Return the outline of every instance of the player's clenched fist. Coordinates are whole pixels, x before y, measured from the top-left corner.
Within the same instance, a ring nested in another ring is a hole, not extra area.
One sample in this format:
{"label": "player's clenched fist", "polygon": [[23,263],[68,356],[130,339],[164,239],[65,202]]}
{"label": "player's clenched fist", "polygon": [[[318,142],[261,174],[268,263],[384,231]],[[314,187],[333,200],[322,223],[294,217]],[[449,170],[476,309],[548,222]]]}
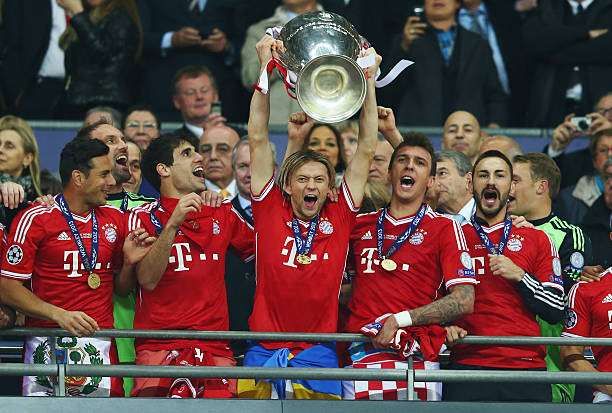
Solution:
{"label": "player's clenched fist", "polygon": [[171,229],[177,229],[184,221],[189,213],[192,213],[200,211],[203,204],[201,196],[195,193],[191,193],[184,196],[180,199],[169,220],[167,224]]}
{"label": "player's clenched fist", "polygon": [[505,256],[501,255],[489,255],[489,261],[490,269],[494,275],[502,276],[504,278],[511,281],[520,282],[522,279],[525,271],[513,263],[511,259]]}
{"label": "player's clenched fist", "polygon": [[78,337],[91,335],[99,329],[99,327],[96,321],[83,312],[77,311],[68,311],[59,309],[58,313],[53,320],[62,328],[68,331],[72,334]]}

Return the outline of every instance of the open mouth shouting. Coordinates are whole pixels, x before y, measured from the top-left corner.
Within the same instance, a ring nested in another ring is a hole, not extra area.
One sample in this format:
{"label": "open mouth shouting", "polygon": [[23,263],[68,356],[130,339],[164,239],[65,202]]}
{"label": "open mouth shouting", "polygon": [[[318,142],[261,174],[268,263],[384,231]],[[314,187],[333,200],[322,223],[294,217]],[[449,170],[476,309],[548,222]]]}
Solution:
{"label": "open mouth shouting", "polygon": [[414,178],[406,175],[400,178],[400,185],[402,189],[404,189],[408,190],[412,188],[414,186],[415,182]]}
{"label": "open mouth shouting", "polygon": [[193,169],[192,174],[197,177],[204,180],[205,176],[204,170],[203,166],[199,165]]}
{"label": "open mouth shouting", "polygon": [[500,196],[498,192],[495,188],[485,188],[482,193],[482,202],[483,206],[490,208],[493,208],[500,197]]}
{"label": "open mouth shouting", "polygon": [[126,167],[128,166],[128,159],[127,154],[120,154],[115,158],[115,162],[119,165]]}
{"label": "open mouth shouting", "polygon": [[318,197],[314,194],[306,194],[303,199],[304,199],[304,204],[305,208],[310,210],[314,209],[317,203],[318,199]]}

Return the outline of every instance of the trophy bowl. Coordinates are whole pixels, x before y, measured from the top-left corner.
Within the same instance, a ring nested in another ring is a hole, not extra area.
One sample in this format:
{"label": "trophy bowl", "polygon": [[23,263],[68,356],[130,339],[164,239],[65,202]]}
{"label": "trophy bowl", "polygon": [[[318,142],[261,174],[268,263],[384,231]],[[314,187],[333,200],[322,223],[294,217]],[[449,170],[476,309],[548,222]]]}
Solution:
{"label": "trophy bowl", "polygon": [[289,21],[280,32],[279,40],[283,41],[286,51],[279,56],[281,63],[287,68],[297,74],[296,93],[298,102],[306,114],[318,122],[333,123],[348,119],[360,109],[365,98],[366,84],[363,71],[356,62],[361,49],[362,39],[355,29],[345,18],[333,13],[317,11],[302,14]]}

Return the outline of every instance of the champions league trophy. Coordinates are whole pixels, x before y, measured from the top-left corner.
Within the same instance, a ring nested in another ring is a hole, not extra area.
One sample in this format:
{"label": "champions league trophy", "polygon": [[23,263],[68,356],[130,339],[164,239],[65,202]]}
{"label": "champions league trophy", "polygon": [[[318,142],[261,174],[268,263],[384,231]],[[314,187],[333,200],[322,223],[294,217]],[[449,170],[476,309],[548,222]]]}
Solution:
{"label": "champions league trophy", "polygon": [[363,70],[357,62],[361,49],[367,43],[346,19],[334,13],[317,11],[302,14],[288,22],[275,37],[283,42],[286,51],[279,56],[280,64],[292,73],[284,76],[290,88],[294,85],[294,92],[300,106],[308,116],[319,122],[334,123],[350,118],[360,109],[365,98],[366,82]]}

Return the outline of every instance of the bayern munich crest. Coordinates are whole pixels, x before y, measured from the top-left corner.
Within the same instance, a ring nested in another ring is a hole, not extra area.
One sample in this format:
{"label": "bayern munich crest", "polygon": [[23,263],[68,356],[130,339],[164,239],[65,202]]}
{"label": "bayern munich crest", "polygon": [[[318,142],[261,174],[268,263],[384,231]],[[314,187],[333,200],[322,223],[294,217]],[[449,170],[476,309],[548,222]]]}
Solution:
{"label": "bayern munich crest", "polygon": [[7,251],[7,262],[10,264],[15,265],[19,264],[22,260],[23,256],[23,251],[19,245],[12,245]]}
{"label": "bayern munich crest", "polygon": [[507,247],[510,251],[517,252],[521,250],[523,245],[522,244],[521,240],[517,238],[511,238],[508,242]]}
{"label": "bayern munich crest", "polygon": [[466,269],[470,269],[472,268],[472,264],[471,257],[468,252],[462,252],[461,255],[460,259],[462,264]]}
{"label": "bayern munich crest", "polygon": [[113,242],[114,244],[117,239],[117,231],[115,226],[111,224],[106,224],[103,228],[104,235],[107,241],[112,244]]}
{"label": "bayern munich crest", "polygon": [[410,244],[415,245],[419,245],[423,243],[425,234],[422,231],[418,230],[410,237],[409,242]]}
{"label": "bayern munich crest", "polygon": [[567,309],[565,313],[564,324],[566,328],[570,329],[576,326],[577,324],[577,315],[575,311],[571,309]]}
{"label": "bayern munich crest", "polygon": [[319,231],[324,234],[328,235],[333,233],[333,226],[331,222],[327,220],[324,219],[319,222]]}

